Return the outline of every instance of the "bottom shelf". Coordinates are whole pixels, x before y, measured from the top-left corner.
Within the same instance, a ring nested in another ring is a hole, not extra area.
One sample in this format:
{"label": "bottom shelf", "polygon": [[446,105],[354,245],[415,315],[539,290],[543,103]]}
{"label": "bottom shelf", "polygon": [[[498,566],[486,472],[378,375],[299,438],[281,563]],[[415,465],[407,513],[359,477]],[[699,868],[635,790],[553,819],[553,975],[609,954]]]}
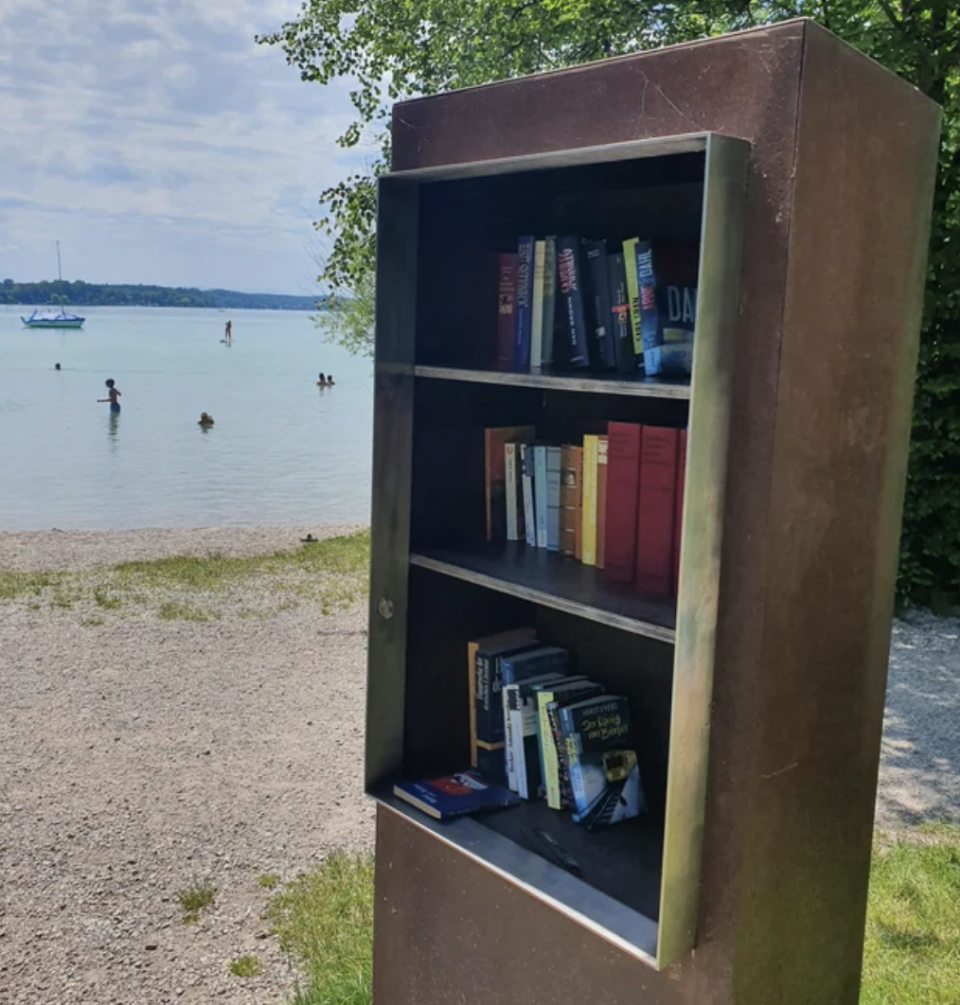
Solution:
{"label": "bottom shelf", "polygon": [[[370,793],[383,807],[403,817],[586,927],[649,965],[656,966],[659,898],[662,856],[662,821],[648,815],[601,832],[588,833],[563,813],[552,811],[541,801],[491,813],[444,822],[433,819],[394,795],[387,785]],[[543,845],[534,832],[538,827],[548,832],[580,864],[580,878],[559,867],[539,852]]]}

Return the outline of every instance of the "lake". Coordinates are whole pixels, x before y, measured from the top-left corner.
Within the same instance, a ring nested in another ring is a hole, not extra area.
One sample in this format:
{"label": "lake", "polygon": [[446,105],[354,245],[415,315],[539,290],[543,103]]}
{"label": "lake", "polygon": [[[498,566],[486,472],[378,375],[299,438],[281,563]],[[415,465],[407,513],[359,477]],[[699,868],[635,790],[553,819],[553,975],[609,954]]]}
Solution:
{"label": "lake", "polygon": [[[0,531],[36,529],[114,529],[271,524],[325,524],[369,520],[372,419],[372,363],[324,343],[309,315],[299,312],[101,307],[78,310],[87,320],[82,331],[28,330],[19,321],[30,309],[0,304]],[[112,377],[122,394],[119,416],[96,399],[106,397],[105,379]],[[314,384],[319,370],[335,374],[336,387],[321,389]],[[197,425],[201,410],[214,415],[216,425],[207,431]],[[233,345],[221,345],[226,319],[233,321]]]}

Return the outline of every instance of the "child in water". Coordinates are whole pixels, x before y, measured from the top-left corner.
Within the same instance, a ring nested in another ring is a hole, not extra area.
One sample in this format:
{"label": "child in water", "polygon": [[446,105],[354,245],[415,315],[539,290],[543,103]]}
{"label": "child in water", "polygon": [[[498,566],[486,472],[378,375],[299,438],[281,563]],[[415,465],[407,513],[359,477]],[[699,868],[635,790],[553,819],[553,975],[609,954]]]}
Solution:
{"label": "child in water", "polygon": [[116,388],[114,379],[107,379],[105,383],[108,390],[108,399],[98,399],[98,403],[110,402],[110,413],[119,413],[121,408],[118,400],[122,393]]}
{"label": "child in water", "polygon": [[317,386],[326,386],[327,381],[324,373],[320,371],[318,379],[316,383]]}
{"label": "child in water", "polygon": [[204,411],[201,414],[198,424],[202,426],[210,426],[214,425],[214,421],[213,417]]}

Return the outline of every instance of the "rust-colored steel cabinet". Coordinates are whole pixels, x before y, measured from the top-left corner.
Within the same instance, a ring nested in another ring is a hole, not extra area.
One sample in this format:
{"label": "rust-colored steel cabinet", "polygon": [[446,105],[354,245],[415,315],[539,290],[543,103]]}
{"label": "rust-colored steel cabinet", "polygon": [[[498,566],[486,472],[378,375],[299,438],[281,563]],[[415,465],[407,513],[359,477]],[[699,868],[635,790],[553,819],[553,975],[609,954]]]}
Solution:
{"label": "rust-colored steel cabinet", "polygon": [[[891,615],[940,113],[929,100],[810,21],[792,23],[405,103],[393,110],[393,166],[379,188],[374,477],[366,784],[378,805],[374,979],[376,1005],[670,1005],[855,1005],[857,1000]],[[468,641],[522,625],[576,654],[579,667],[629,701],[649,808],[641,817],[592,834],[536,799],[499,813],[440,823],[393,796],[393,783],[466,766],[470,757]],[[610,420],[687,428],[687,445],[677,597],[657,599],[609,583],[599,570],[521,543],[487,544],[484,514],[484,428],[527,425],[554,444],[604,429]],[[667,380],[555,369],[501,372],[496,367],[497,253],[515,249],[519,234],[565,234],[698,245],[699,270],[692,378]],[[544,829],[578,860],[580,873],[568,872],[543,852]]]}

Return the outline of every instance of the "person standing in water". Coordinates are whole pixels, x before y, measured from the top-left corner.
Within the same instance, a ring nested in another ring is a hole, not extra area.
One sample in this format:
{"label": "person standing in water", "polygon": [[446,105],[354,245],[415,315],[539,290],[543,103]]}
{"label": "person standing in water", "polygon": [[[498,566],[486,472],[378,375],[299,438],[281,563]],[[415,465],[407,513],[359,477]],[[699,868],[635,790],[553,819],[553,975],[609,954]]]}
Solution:
{"label": "person standing in water", "polygon": [[225,341],[232,342],[232,320],[227,320],[225,327]]}
{"label": "person standing in water", "polygon": [[121,409],[119,399],[121,392],[116,388],[114,379],[107,379],[105,383],[108,390],[108,399],[98,399],[98,403],[103,403],[110,402],[110,413],[119,413]]}

